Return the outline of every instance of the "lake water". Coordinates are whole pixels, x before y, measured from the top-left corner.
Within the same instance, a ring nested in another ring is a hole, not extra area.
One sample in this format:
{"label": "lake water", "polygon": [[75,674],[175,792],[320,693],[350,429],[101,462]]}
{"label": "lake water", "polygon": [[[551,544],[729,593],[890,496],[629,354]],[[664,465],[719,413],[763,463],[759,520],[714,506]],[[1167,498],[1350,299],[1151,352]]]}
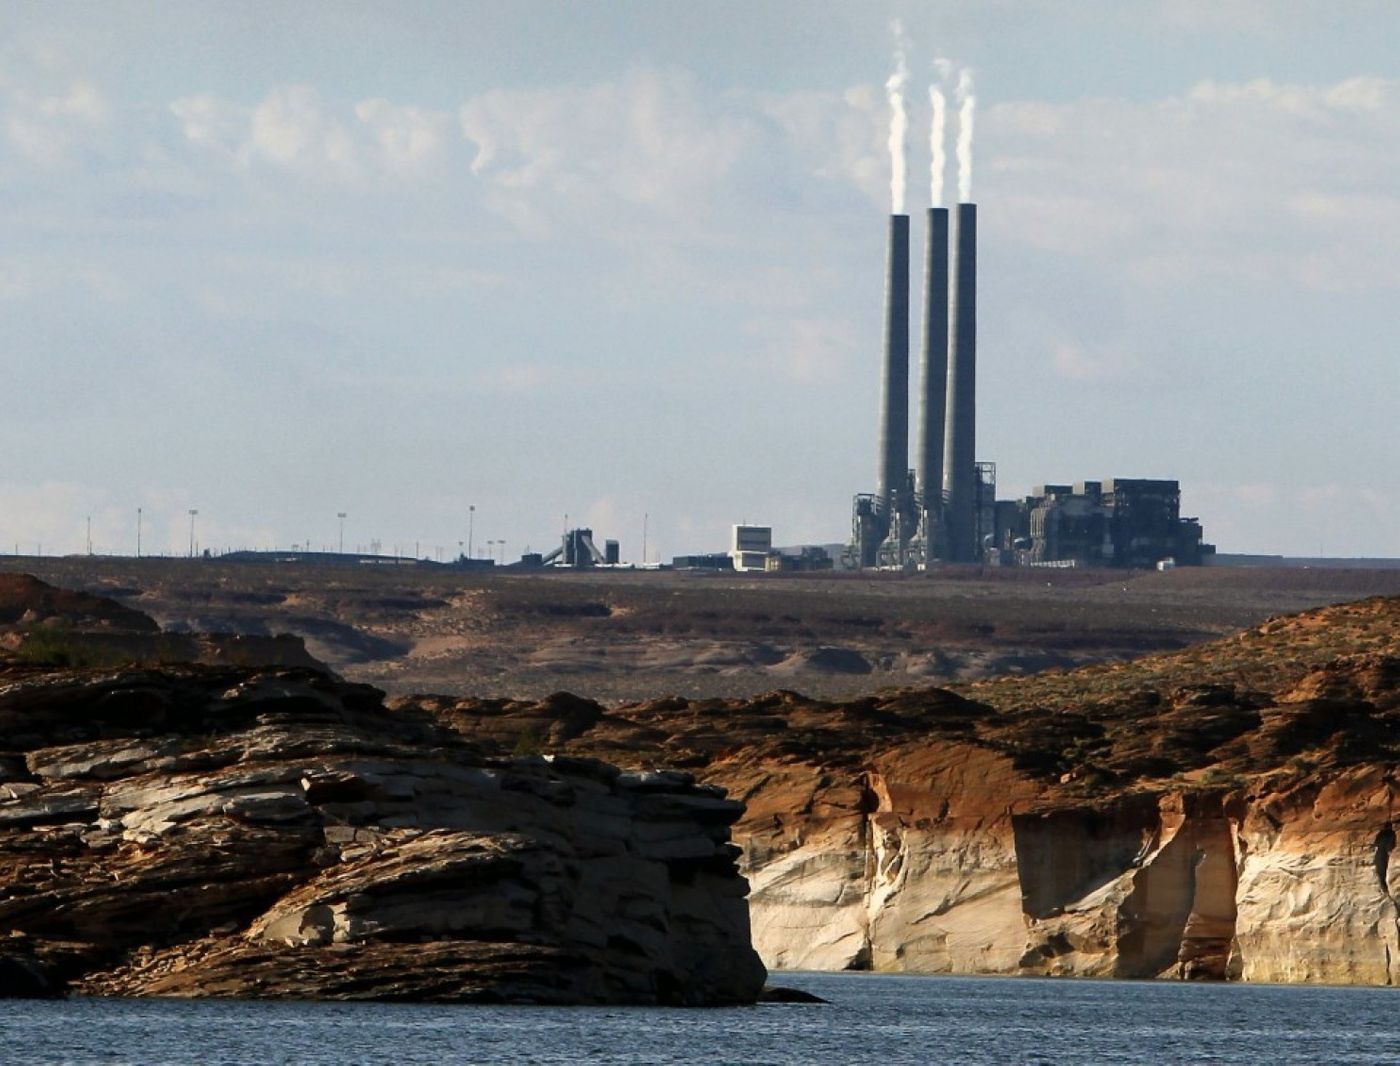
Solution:
{"label": "lake water", "polygon": [[814,992],[830,1000],[830,1005],[778,1005],[707,1011],[623,1008],[553,1008],[134,1000],[0,1001],[0,1059],[7,1063],[49,1062],[300,1063],[576,1062],[582,1060],[628,1063],[841,1063],[941,1062],[956,1063],[1357,1063],[1400,1062],[1400,992],[1384,989],[921,977],[852,974],[780,974],[773,982]]}

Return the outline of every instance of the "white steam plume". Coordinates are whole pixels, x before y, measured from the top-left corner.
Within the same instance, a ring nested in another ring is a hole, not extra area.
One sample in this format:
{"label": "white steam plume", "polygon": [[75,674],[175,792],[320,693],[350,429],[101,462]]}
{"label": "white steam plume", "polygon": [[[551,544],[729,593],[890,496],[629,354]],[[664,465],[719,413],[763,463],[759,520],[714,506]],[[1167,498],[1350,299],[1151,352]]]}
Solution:
{"label": "white steam plume", "polygon": [[905,105],[904,92],[908,77],[902,24],[897,20],[893,26],[896,41],[894,70],[887,81],[886,88],[891,110],[889,137],[889,147],[891,158],[891,209],[893,214],[905,214],[907,172],[906,147],[908,120]]}
{"label": "white steam plume", "polygon": [[959,104],[958,131],[956,150],[958,165],[958,197],[960,202],[971,202],[972,172],[972,152],[974,125],[975,99],[971,69],[965,68],[960,72],[956,93]]}
{"label": "white steam plume", "polygon": [[930,136],[931,158],[931,178],[930,207],[942,207],[944,195],[944,184],[946,165],[945,135],[946,119],[946,97],[939,85],[931,85],[929,91],[932,108],[932,120]]}

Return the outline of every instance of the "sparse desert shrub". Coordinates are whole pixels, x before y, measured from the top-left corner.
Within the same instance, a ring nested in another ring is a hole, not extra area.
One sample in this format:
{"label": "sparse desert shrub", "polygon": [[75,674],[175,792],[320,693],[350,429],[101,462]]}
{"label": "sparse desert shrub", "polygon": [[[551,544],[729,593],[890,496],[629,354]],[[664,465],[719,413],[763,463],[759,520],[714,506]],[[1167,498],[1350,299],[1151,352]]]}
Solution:
{"label": "sparse desert shrub", "polygon": [[83,639],[82,635],[74,633],[62,627],[41,627],[30,631],[13,654],[14,661],[31,665],[62,667],[108,667],[121,665],[128,658],[112,650]]}
{"label": "sparse desert shrub", "polygon": [[1241,775],[1225,770],[1221,767],[1215,766],[1207,769],[1200,779],[1202,784],[1214,786],[1238,786],[1244,784],[1244,779]]}
{"label": "sparse desert shrub", "polygon": [[516,742],[513,749],[513,755],[519,757],[538,755],[542,753],[541,739],[533,728],[527,728],[517,735]]}

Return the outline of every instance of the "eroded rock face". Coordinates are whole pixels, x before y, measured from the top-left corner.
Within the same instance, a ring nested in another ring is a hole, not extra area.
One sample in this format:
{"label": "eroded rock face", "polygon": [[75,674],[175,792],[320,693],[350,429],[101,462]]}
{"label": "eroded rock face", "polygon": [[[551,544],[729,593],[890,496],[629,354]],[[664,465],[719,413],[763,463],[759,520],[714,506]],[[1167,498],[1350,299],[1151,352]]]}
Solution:
{"label": "eroded rock face", "polygon": [[765,972],[750,946],[746,894],[729,833],[743,806],[682,772],[628,773],[590,757],[491,757],[420,712],[384,709],[378,692],[307,670],[246,670],[192,667],[107,673],[19,670],[0,677],[0,898],[0,994],[210,995],[555,1002],[709,1004],[754,1002]]}
{"label": "eroded rock face", "polygon": [[[1050,678],[1040,688],[1084,697],[1050,706],[1010,702],[998,708],[934,689],[829,703],[782,691],[751,700],[666,700],[607,709],[564,696],[537,703],[435,699],[414,702],[462,732],[505,747],[521,736],[536,737],[553,750],[688,767],[748,805],[734,832],[750,883],[753,939],[768,966],[790,968],[1388,984],[1400,982],[1400,860],[1394,857],[1400,810],[1400,658],[1391,651],[1400,632],[1400,600],[1371,602],[1275,623],[1210,649],[1146,664],[1145,675],[1171,684],[1135,689],[1104,673]],[[1333,641],[1330,619],[1340,612],[1362,619],[1376,652],[1290,670],[1285,651],[1269,662],[1269,641],[1292,626],[1310,640]],[[1234,654],[1270,689],[1247,689],[1234,683]],[[1210,680],[1181,685],[1193,670]]]}

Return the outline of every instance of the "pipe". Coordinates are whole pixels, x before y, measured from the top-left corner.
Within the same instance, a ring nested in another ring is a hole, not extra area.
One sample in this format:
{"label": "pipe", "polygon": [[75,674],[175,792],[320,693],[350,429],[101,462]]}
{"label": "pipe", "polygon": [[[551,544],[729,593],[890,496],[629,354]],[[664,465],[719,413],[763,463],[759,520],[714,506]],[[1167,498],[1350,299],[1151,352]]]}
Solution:
{"label": "pipe", "polygon": [[977,561],[975,501],[976,490],[975,427],[976,405],[976,204],[960,202],[957,206],[956,262],[951,285],[948,373],[946,390],[948,407],[944,443],[943,489],[947,501],[949,558],[958,562]]}

